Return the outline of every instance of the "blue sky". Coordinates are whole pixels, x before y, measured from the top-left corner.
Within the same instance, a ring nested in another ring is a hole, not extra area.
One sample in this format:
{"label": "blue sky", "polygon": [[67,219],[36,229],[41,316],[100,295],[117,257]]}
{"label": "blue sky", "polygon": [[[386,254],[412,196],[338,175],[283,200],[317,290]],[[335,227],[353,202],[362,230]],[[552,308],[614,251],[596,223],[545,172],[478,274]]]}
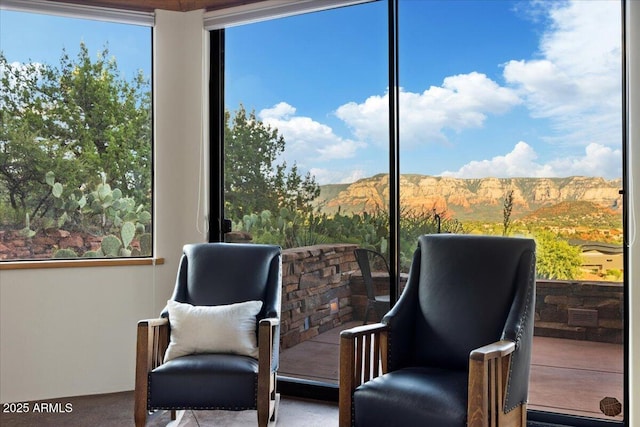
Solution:
{"label": "blue sky", "polygon": [[64,48],[73,59],[79,51],[80,42],[84,42],[93,58],[107,46],[111,54],[116,57],[119,69],[127,80],[141,70],[149,77],[151,70],[151,29],[147,27],[78,19],[49,15],[0,10],[0,47],[9,62],[37,62],[57,66]]}
{"label": "blue sky", "polygon": [[[564,176],[579,175],[621,177],[620,13],[618,1],[551,1],[464,1],[400,0],[401,172],[462,177]],[[230,28],[226,35],[226,105],[234,111],[240,103],[285,136],[287,147],[284,159],[315,175],[320,184],[348,182],[388,171],[386,2],[381,2]],[[49,17],[34,17],[2,10],[0,18],[0,46],[9,61],[32,61],[57,64],[63,46],[74,56],[82,39],[94,56],[107,43],[126,77],[142,68],[148,76],[151,63],[142,52],[149,52],[149,28]]]}
{"label": "blue sky", "polygon": [[[406,0],[400,2],[400,84],[402,88],[400,114],[401,172],[463,177],[564,176],[577,175],[621,177],[620,9],[616,1],[450,1]],[[303,170],[311,170],[321,183],[346,182],[388,171],[386,119],[387,115],[386,4],[372,4],[228,29],[226,37],[227,107],[233,109],[241,102],[282,133],[287,141],[287,162],[296,161]]]}

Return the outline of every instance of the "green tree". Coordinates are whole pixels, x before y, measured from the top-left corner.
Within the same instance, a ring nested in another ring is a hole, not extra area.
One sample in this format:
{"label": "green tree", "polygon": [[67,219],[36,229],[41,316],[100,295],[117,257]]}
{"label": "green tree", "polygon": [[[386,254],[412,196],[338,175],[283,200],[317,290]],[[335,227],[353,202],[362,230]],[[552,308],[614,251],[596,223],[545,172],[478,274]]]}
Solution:
{"label": "green tree", "polygon": [[49,67],[35,63],[23,64],[9,64],[1,51],[0,54],[0,128],[0,188],[2,188],[0,203],[8,203],[14,214],[10,222],[21,222],[28,213],[33,217],[46,211],[46,202],[50,192],[44,182],[45,173],[49,170],[60,169],[64,175],[72,175],[69,158],[50,136],[50,120],[47,113],[55,103],[55,88],[56,72]]}
{"label": "green tree", "polygon": [[573,280],[577,278],[580,272],[580,267],[582,263],[580,247],[570,245],[567,241],[548,231],[542,231],[535,234],[536,246],[537,246],[536,261],[537,274],[538,278],[564,280]]}
{"label": "green tree", "polygon": [[257,119],[254,111],[248,113],[241,104],[238,110],[232,118],[230,112],[225,111],[225,212],[228,217],[239,219],[251,214],[265,211],[278,212],[285,207],[293,212],[310,213],[312,209],[311,203],[319,194],[320,190],[313,176],[308,173],[304,177],[300,175],[296,163],[289,169],[285,161],[278,162],[278,157],[284,152],[286,143],[283,137],[274,129]]}
{"label": "green tree", "polygon": [[65,190],[68,194],[82,187],[99,185],[101,176],[107,176],[112,187],[121,189],[124,196],[131,197],[149,209],[151,202],[151,148],[150,91],[149,82],[140,71],[130,82],[120,75],[116,61],[105,47],[93,62],[85,44],[81,43],[78,55],[74,60],[63,50],[58,68],[44,64],[9,64],[0,51],[0,80],[3,89],[0,96],[0,186],[3,190],[0,203],[9,204],[14,212],[13,222],[21,221],[28,212],[33,219],[47,217],[54,202],[49,186],[45,183],[45,175],[49,170],[65,180]]}
{"label": "green tree", "polygon": [[61,57],[60,72],[59,99],[54,110],[57,121],[54,135],[81,163],[87,173],[82,179],[85,184],[90,179],[96,181],[97,172],[106,174],[111,187],[120,188],[124,195],[132,197],[148,206],[150,202],[151,164],[151,103],[149,82],[140,70],[130,82],[121,77],[115,58],[109,56],[108,48],[104,48],[97,56],[96,60],[92,62],[85,44],[81,43],[77,59],[72,61],[65,52]]}
{"label": "green tree", "polygon": [[311,203],[320,195],[320,188],[315,181],[315,178],[308,172],[304,177],[299,174],[297,164],[294,164],[285,176],[284,172],[286,169],[286,161],[282,165],[277,167],[278,173],[275,183],[277,198],[280,202],[281,207],[284,207],[292,211],[308,214],[312,212],[313,208]]}

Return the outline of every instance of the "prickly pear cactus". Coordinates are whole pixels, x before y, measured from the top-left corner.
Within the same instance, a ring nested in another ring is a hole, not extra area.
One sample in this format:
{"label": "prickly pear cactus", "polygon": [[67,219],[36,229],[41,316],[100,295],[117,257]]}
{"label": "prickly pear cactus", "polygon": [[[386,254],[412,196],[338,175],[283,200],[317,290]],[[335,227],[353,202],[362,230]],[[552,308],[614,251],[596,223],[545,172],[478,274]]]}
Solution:
{"label": "prickly pear cactus", "polygon": [[142,256],[150,256],[152,253],[152,235],[149,233],[142,233],[139,238],[140,248],[140,252]]}
{"label": "prickly pear cactus", "polygon": [[106,257],[115,257],[119,256],[121,247],[122,247],[122,243],[118,237],[111,235],[107,235],[102,239],[101,244],[101,250]]}
{"label": "prickly pear cactus", "polygon": [[[101,174],[101,181],[93,191],[86,189],[76,189],[72,191],[56,180],[54,172],[50,171],[45,174],[45,181],[51,188],[55,218],[47,218],[44,227],[62,229],[68,222],[73,226],[85,229],[97,227],[104,236],[100,249],[96,251],[90,251],[85,257],[112,257],[151,254],[151,243],[144,249],[138,249],[137,245],[131,246],[136,237],[147,233],[147,228],[151,223],[151,214],[145,210],[143,205],[137,205],[133,198],[124,196],[121,190],[117,188],[111,188],[104,173]],[[30,229],[28,216],[26,226],[21,232],[26,237],[34,237],[36,232]]]}
{"label": "prickly pear cactus", "polygon": [[70,249],[66,248],[68,249],[60,249],[58,250],[54,253],[52,258],[60,259],[67,258],[77,258],[78,256],[74,250]]}
{"label": "prickly pear cactus", "polygon": [[25,228],[21,230],[20,231],[20,232],[24,237],[31,238],[35,236],[37,231],[31,230],[30,218],[28,212],[25,216]]}
{"label": "prickly pear cactus", "polygon": [[129,247],[129,246],[135,235],[136,231],[136,226],[131,222],[125,222],[122,226],[121,231],[122,243],[125,248]]}

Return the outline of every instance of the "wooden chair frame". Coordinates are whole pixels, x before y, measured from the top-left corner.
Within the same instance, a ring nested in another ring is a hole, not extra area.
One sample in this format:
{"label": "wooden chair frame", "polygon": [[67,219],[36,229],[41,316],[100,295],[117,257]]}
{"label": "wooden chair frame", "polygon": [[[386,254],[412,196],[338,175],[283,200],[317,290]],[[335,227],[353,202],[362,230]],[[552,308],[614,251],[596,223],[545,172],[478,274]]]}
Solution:
{"label": "wooden chair frame", "polygon": [[[148,376],[151,371],[163,363],[164,355],[169,344],[169,323],[167,318],[160,318],[139,321],[137,329],[137,343],[134,416],[136,427],[145,427],[148,410],[147,404],[148,390]],[[279,319],[273,318],[260,319],[258,330],[259,353],[258,364],[257,417],[259,427],[275,426],[280,396],[276,391],[277,373],[271,370],[273,363],[274,337],[278,333]],[[176,419],[176,410],[171,410],[171,420]]]}
{"label": "wooden chair frame", "polygon": [[[515,342],[503,340],[475,349],[470,353],[469,364],[469,374],[467,427],[526,427],[526,403],[506,412],[504,406],[511,354],[515,351]],[[348,427],[352,425],[352,402],[354,390],[363,383],[388,372],[388,326],[381,323],[351,328],[340,333],[340,374],[339,397],[339,427]]]}
{"label": "wooden chair frame", "polygon": [[352,400],[354,390],[363,383],[388,372],[387,360],[388,342],[388,327],[380,323],[376,323],[352,328],[341,332],[340,339],[339,406],[339,427],[350,427],[352,423]]}

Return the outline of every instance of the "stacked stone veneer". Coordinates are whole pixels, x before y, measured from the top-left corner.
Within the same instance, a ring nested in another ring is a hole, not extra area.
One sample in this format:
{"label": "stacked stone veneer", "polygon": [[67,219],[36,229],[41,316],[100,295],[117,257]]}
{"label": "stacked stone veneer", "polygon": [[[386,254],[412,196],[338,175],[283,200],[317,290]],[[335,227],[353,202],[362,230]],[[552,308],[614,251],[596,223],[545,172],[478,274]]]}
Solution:
{"label": "stacked stone veneer", "polygon": [[71,249],[80,255],[89,250],[99,250],[102,237],[96,236],[86,233],[72,232],[57,229],[49,232],[40,230],[34,237],[28,238],[22,235],[20,231],[0,230],[0,260],[18,260],[49,259],[53,257],[54,252],[58,249]]}
{"label": "stacked stone veneer", "polygon": [[[353,244],[331,244],[310,246],[283,250],[282,256],[283,268],[283,282],[281,324],[281,345],[284,350],[314,337],[328,330],[353,320],[353,310],[351,302],[350,275],[358,268],[353,251],[358,246]],[[337,304],[333,311],[331,305],[332,301]]]}
{"label": "stacked stone veneer", "polygon": [[[596,282],[544,281],[540,279],[537,283],[536,317],[534,335],[542,336],[622,344],[624,337],[624,323],[623,319],[624,295],[623,283]],[[577,314],[581,317],[572,318],[571,314]]]}
{"label": "stacked stone veneer", "polygon": [[[352,244],[327,244],[283,250],[283,281],[281,327],[281,343],[283,348],[288,348],[352,320],[362,320],[367,302],[366,292],[353,250],[359,246]],[[579,282],[538,280],[537,285],[535,324],[535,335],[571,339],[616,343],[622,343],[624,336],[623,318],[624,290],[622,283],[600,282]],[[99,248],[99,238],[61,231],[53,235],[36,235],[28,245],[26,239],[15,233],[0,231],[0,259],[37,258],[51,258],[53,247],[74,249],[80,251]],[[597,314],[597,324],[589,327],[570,323],[570,309],[581,310],[585,313]],[[377,294],[389,294],[388,275],[374,273],[374,282]],[[337,301],[337,311],[331,312],[331,301]],[[407,280],[404,274],[401,278],[401,290]],[[251,241],[241,235],[238,241]]]}
{"label": "stacked stone veneer", "polygon": [[[367,302],[366,292],[353,251],[357,246],[353,244],[327,244],[283,250],[283,282],[281,328],[281,348],[289,348],[352,320],[362,320]],[[613,343],[622,343],[624,337],[623,320],[624,292],[622,283],[598,282],[575,282],[539,280],[537,284],[535,323],[535,335],[542,336]],[[572,324],[569,313],[571,309],[597,316],[597,323],[591,326]],[[386,275],[373,274],[377,293],[383,294],[388,293],[389,285]],[[332,312],[331,301],[337,302],[336,311]],[[405,284],[406,275],[401,277],[401,288]]]}

